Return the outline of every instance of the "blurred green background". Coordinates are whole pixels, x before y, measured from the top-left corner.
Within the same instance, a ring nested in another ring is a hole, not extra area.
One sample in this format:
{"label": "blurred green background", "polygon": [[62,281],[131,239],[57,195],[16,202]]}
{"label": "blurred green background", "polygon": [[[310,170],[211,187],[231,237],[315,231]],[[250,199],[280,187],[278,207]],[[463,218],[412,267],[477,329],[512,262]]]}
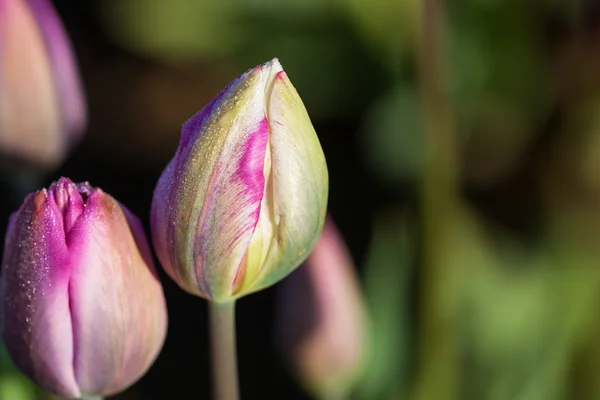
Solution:
{"label": "blurred green background", "polygon": [[[78,53],[90,109],[90,127],[82,144],[55,176],[64,175],[100,186],[136,212],[146,223],[154,183],[177,147],[181,125],[238,74],[277,56],[306,104],[324,149],[330,172],[330,210],[356,259],[373,325],[369,366],[353,393],[360,400],[600,400],[600,2],[588,0],[447,0],[437,21],[424,18],[422,0],[56,0],[56,4]],[[169,336],[162,354],[145,379],[115,399],[209,398],[209,381],[205,303],[180,291],[161,271],[171,318]],[[273,289],[242,299],[237,308],[242,399],[308,399],[282,364],[272,345]],[[0,378],[0,400],[31,399],[35,390],[3,358],[4,373]],[[436,80],[444,95],[431,108],[423,81]],[[430,47],[422,33],[437,30],[437,47]]]}

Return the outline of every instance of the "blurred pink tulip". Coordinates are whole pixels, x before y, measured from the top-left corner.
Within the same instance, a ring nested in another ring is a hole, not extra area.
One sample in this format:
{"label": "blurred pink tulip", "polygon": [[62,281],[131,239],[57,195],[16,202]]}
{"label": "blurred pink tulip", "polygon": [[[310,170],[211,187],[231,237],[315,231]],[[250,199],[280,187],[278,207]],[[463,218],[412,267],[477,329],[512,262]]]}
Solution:
{"label": "blurred pink tulip", "polygon": [[78,140],[84,129],[86,122],[85,102],[74,58],[67,35],[51,3],[46,0],[0,0],[0,154],[11,159],[21,160],[38,167],[52,168],[62,162],[68,151]]}
{"label": "blurred pink tulip", "polygon": [[339,233],[332,220],[328,217],[321,236],[306,263],[281,284],[279,294],[278,332],[284,355],[302,384],[319,399],[340,398],[347,396],[361,371],[365,360],[367,322],[366,309],[352,259]]}

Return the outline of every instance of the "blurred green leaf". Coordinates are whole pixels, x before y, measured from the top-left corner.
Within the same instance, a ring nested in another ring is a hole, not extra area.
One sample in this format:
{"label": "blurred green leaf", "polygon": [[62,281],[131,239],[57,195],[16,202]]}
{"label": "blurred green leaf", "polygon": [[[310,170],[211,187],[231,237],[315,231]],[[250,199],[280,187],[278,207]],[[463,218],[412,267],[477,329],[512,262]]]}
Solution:
{"label": "blurred green leaf", "polygon": [[35,387],[32,382],[20,374],[14,373],[10,374],[0,374],[0,399],[13,400],[37,400],[37,392]]}
{"label": "blurred green leaf", "polygon": [[409,343],[410,337],[409,310],[411,306],[409,300],[412,257],[412,244],[409,238],[406,222],[396,211],[379,214],[375,221],[371,245],[365,265],[365,293],[371,316],[370,357],[364,376],[356,391],[359,398],[369,400],[386,398],[391,391],[399,392],[407,390],[404,386],[408,377],[408,366],[410,347]]}
{"label": "blurred green leaf", "polygon": [[[106,30],[115,42],[132,51],[167,61],[195,60],[203,57],[228,56],[235,54],[248,43],[260,39],[254,35],[264,27],[269,39],[279,37],[279,31],[263,24],[264,20],[269,18],[278,21],[293,20],[306,25],[305,33],[310,33],[310,21],[334,18],[338,8],[337,0],[324,1],[314,0],[291,0],[284,2],[272,0],[240,0],[228,1],[206,0],[201,1],[171,0],[167,2],[159,0],[111,0],[100,3],[98,15]],[[275,55],[270,54],[267,60]]]}
{"label": "blurred green leaf", "polygon": [[4,344],[0,340],[0,400],[35,400],[44,398],[45,392],[30,380],[24,376],[11,359]]}
{"label": "blurred green leaf", "polygon": [[183,60],[196,59],[202,56],[221,56],[229,54],[245,35],[239,19],[239,12],[245,2],[238,1],[140,0],[112,0],[99,3],[99,17],[107,32],[116,43],[132,51],[155,58]]}
{"label": "blurred green leaf", "polygon": [[[571,225],[560,224],[547,233],[554,232],[537,247],[524,246],[505,232],[492,228],[470,210],[464,209],[454,215],[452,227],[444,234],[444,258],[451,277],[442,287],[447,293],[445,302],[447,318],[458,318],[463,343],[462,350],[465,361],[460,367],[465,384],[462,398],[468,400],[557,400],[566,398],[569,379],[569,368],[574,351],[590,340],[590,335],[598,330],[596,305],[600,300],[600,270],[598,263],[600,251],[592,251],[573,233]],[[600,229],[592,236],[600,241]]]}
{"label": "blurred green leaf", "polygon": [[360,34],[373,52],[380,55],[378,57],[388,69],[398,72],[401,60],[405,53],[414,53],[420,33],[420,24],[421,0],[347,0],[349,16],[357,26]]}
{"label": "blurred green leaf", "polygon": [[340,0],[290,0],[283,2],[279,0],[245,0],[243,4],[246,10],[251,13],[269,14],[285,18],[291,15],[304,19],[309,18],[313,19],[318,18],[327,17],[338,12],[340,7]]}

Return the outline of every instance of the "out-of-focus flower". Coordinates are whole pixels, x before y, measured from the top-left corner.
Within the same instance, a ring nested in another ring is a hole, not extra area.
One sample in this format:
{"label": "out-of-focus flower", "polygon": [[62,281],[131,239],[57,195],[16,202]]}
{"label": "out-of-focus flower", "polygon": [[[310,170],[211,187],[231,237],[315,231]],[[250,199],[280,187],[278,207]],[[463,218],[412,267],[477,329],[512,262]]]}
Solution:
{"label": "out-of-focus flower", "polygon": [[68,38],[58,16],[48,0],[0,0],[0,154],[11,159],[21,160],[38,167],[52,168],[61,162],[69,149],[79,139],[86,123],[86,110],[78,73]]}
{"label": "out-of-focus flower", "polygon": [[278,339],[285,357],[302,384],[318,398],[326,399],[345,398],[363,369],[366,359],[367,313],[352,259],[332,219],[327,219],[322,235],[305,264],[284,281],[279,288],[278,309]]}
{"label": "out-of-focus flower", "polygon": [[278,61],[274,59],[245,73],[235,80],[210,103],[184,125],[179,148],[158,181],[152,204],[152,235],[158,256],[167,273],[186,291],[213,301],[231,300],[272,285],[287,275],[303,261],[314,247],[325,219],[328,190],[328,174],[323,152],[304,105]]}
{"label": "out-of-focus flower", "polygon": [[158,355],[166,335],[167,319],[164,295],[152,263],[149,247],[139,220],[111,196],[84,183],[77,185],[63,178],[46,190],[30,194],[9,222],[0,278],[0,321],[3,340],[16,365],[33,380],[45,389],[68,398],[78,398],[84,395],[107,395],[121,391],[141,377]]}

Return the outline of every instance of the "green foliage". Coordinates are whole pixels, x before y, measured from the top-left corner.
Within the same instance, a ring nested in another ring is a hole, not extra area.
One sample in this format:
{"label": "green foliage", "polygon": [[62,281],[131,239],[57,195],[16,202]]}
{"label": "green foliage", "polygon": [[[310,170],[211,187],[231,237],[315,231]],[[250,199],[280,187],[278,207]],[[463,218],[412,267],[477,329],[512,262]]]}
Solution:
{"label": "green foliage", "polygon": [[0,341],[0,399],[21,400],[37,400],[40,396],[40,392],[38,388],[18,370],[10,358],[6,349]]}
{"label": "green foliage", "polygon": [[14,373],[10,374],[4,374],[0,375],[0,398],[14,400],[33,400],[37,398],[35,388],[29,380],[19,373]]}
{"label": "green foliage", "polygon": [[367,365],[364,376],[356,390],[358,399],[385,399],[395,391],[406,391],[408,380],[410,349],[410,326],[409,313],[411,305],[409,298],[410,288],[410,280],[413,270],[413,250],[406,222],[398,213],[393,211],[381,213],[375,221],[369,254],[365,264],[365,272],[364,281],[366,298],[371,318],[370,351],[370,360]]}

